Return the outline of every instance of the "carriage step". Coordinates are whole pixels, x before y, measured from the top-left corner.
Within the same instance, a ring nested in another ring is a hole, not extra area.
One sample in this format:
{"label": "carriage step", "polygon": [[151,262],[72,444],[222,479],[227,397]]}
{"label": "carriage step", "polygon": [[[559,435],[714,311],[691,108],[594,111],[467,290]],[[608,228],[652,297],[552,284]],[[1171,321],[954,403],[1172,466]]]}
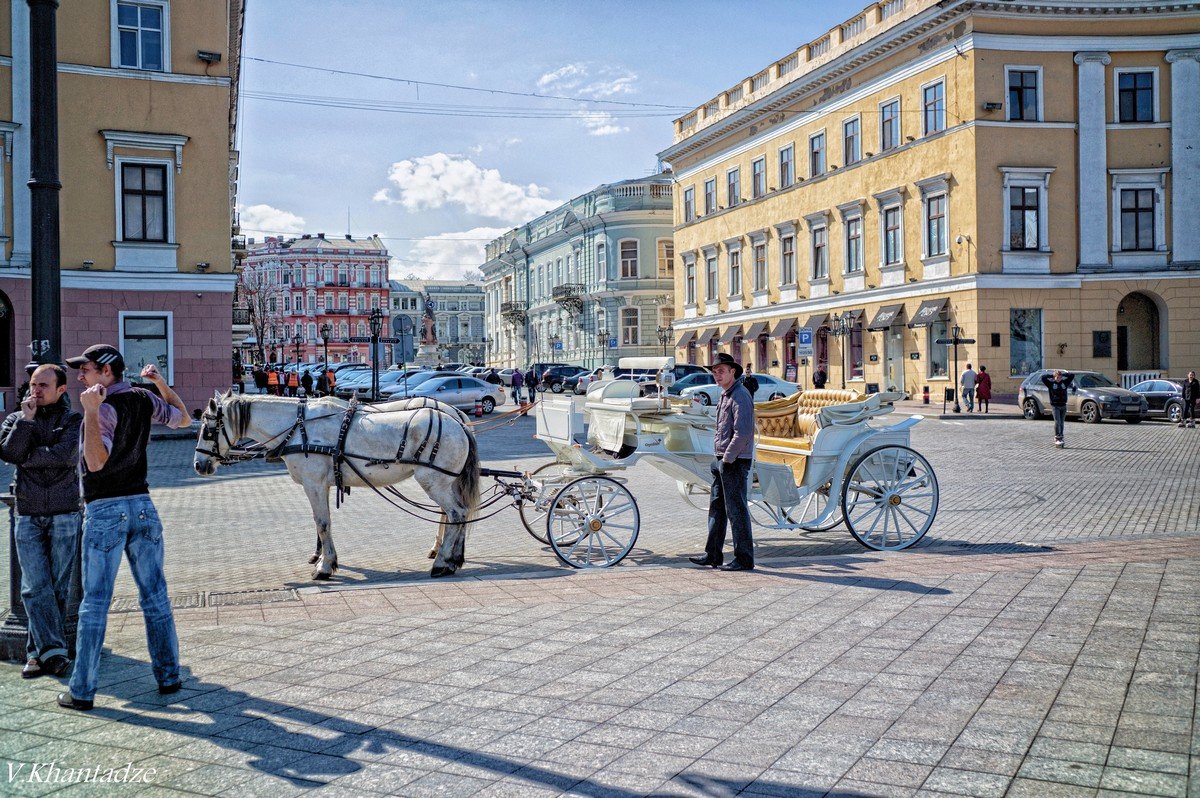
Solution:
{"label": "carriage step", "polygon": [[[168,598],[172,609],[191,609],[207,607],[230,607],[301,600],[296,589],[260,589],[255,590],[224,592],[199,592],[173,595]],[[139,600],[135,597],[119,597],[113,599],[109,609],[110,613],[140,612]]]}

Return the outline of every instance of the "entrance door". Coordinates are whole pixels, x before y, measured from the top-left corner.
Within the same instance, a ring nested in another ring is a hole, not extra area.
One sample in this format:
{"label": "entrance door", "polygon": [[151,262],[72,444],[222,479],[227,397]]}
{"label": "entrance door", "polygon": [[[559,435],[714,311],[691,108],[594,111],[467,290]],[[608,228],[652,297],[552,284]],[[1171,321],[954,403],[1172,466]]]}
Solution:
{"label": "entrance door", "polygon": [[1118,325],[1117,330],[1117,371],[1124,371],[1129,370],[1129,331],[1128,326],[1122,325]]}
{"label": "entrance door", "polygon": [[884,381],[887,391],[904,391],[904,359],[903,327],[891,327],[885,333],[885,354]]}

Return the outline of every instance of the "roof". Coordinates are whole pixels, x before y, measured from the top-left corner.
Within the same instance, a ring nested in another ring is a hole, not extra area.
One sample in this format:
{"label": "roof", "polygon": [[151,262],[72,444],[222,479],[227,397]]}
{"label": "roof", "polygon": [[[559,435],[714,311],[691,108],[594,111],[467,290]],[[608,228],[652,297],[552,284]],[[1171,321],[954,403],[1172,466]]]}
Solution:
{"label": "roof", "polygon": [[251,245],[249,254],[253,256],[274,249],[279,249],[289,252],[307,252],[350,253],[354,251],[367,251],[371,254],[387,255],[387,247],[377,235],[356,239],[347,236],[337,237],[326,237],[322,234],[304,234],[299,237],[288,238],[268,236],[263,242]]}

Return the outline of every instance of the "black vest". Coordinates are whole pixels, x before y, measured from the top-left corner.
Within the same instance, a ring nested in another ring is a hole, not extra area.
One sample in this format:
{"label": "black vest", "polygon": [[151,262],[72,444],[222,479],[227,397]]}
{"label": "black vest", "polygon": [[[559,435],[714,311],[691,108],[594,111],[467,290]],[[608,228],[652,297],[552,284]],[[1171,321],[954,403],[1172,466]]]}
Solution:
{"label": "black vest", "polygon": [[153,404],[149,394],[142,389],[132,387],[130,391],[107,397],[104,402],[115,410],[117,419],[111,449],[105,466],[98,472],[87,471],[85,462],[82,480],[84,501],[89,502],[101,499],[148,494],[146,451],[152,422]]}

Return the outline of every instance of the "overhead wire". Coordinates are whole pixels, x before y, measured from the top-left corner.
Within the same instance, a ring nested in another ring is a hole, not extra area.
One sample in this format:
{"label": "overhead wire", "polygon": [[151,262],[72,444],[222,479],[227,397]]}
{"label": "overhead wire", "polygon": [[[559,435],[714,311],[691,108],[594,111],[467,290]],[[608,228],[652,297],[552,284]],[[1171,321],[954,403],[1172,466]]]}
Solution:
{"label": "overhead wire", "polygon": [[243,92],[243,98],[307,106],[431,116],[512,119],[592,119],[599,121],[614,119],[641,118],[668,118],[676,116],[675,112],[636,110],[610,111],[606,110],[568,109],[451,104],[383,100],[337,96],[308,95],[248,90]]}

